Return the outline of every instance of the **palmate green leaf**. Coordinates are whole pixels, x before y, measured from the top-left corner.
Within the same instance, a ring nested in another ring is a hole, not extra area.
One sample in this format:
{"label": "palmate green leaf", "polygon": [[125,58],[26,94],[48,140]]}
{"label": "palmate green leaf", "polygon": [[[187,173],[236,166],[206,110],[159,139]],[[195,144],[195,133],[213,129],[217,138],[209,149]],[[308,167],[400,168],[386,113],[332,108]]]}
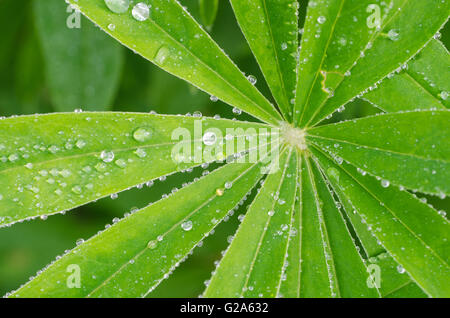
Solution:
{"label": "palmate green leaf", "polygon": [[367,286],[368,275],[367,270],[359,254],[347,228],[345,221],[318,167],[307,157],[302,157],[303,166],[299,166],[300,176],[299,202],[296,203],[293,225],[296,230],[289,242],[289,246],[285,278],[281,287],[281,294],[286,297],[381,297],[376,288],[372,289]]}
{"label": "palmate green leaf", "polygon": [[[230,163],[161,200],[128,216],[77,247],[52,264],[41,274],[12,294],[11,297],[144,297],[149,293],[179,265],[188,255],[215,227],[248,193],[256,184],[262,176],[263,163],[259,161],[253,163]],[[81,276],[80,288],[72,288],[70,275],[76,265]]]}
{"label": "palmate green leaf", "polygon": [[251,205],[236,235],[216,270],[204,294],[207,297],[274,297],[278,295],[283,273],[291,227],[292,216],[296,191],[297,169],[296,156],[292,149],[285,149],[279,159],[279,168],[277,172],[270,174],[265,181],[257,196]]}
{"label": "palmate green leaf", "polygon": [[106,110],[111,108],[113,98],[119,83],[123,60],[123,48],[86,19],[81,19],[80,28],[69,28],[76,21],[75,10],[68,10],[68,4],[60,0],[48,0],[44,1],[34,0],[34,14],[35,22],[42,48],[43,55],[45,59],[46,77],[53,106],[59,111],[72,111],[79,108],[87,110]]}
{"label": "palmate green leaf", "polygon": [[450,69],[450,56],[444,45],[439,40],[432,40],[428,44],[416,57],[407,64],[407,68],[391,78],[386,79],[379,85],[377,89],[370,91],[362,97],[384,111],[389,112],[395,112],[405,110],[430,109],[443,109],[450,107],[450,101],[448,101],[448,92],[450,92],[450,84],[446,70]]}
{"label": "palmate green leaf", "polygon": [[174,0],[151,0],[147,2],[151,6],[148,20],[138,21],[134,19],[130,8],[124,14],[116,14],[109,10],[103,0],[70,0],[71,4],[76,4],[84,14],[121,43],[168,72],[189,82],[213,96],[252,115],[261,120],[275,125],[282,119],[274,107],[249,81],[210,37],[180,4]]}
{"label": "palmate green leaf", "polygon": [[325,156],[323,152],[315,148],[311,150],[322,166],[334,188],[339,188],[355,208],[363,223],[367,225],[369,230],[396,261],[401,265],[400,272],[406,271],[419,286],[429,295],[435,297],[450,297],[450,268],[449,263],[450,257],[448,239],[449,241],[450,223],[434,209],[411,194],[393,187],[385,188],[373,177],[359,173],[355,168],[345,163],[338,165]]}
{"label": "palmate green leaf", "polygon": [[240,26],[252,51],[258,62],[275,99],[286,120],[290,121],[292,117],[292,102],[294,98],[294,94],[296,78],[298,43],[298,2],[290,0],[232,0],[231,2],[235,15]]}
{"label": "palmate green leaf", "polygon": [[199,0],[199,3],[200,15],[203,23],[207,29],[207,30],[211,31],[211,30],[213,26],[217,15],[219,3],[219,0]]}
{"label": "palmate green leaf", "polygon": [[[165,175],[180,171],[208,162],[222,160],[228,156],[248,150],[257,151],[253,142],[259,139],[260,145],[276,142],[279,132],[268,130],[266,125],[254,123],[181,116],[168,116],[132,113],[85,113],[38,115],[9,118],[0,120],[0,225],[6,225],[25,219],[52,214],[73,208]],[[217,142],[207,148],[203,143],[203,135],[208,132],[214,133]],[[225,136],[232,143],[230,148],[224,140]],[[184,145],[187,149],[177,149]],[[260,133],[263,139],[256,138]]]}
{"label": "palmate green leaf", "polygon": [[300,57],[300,62],[295,111],[297,122],[301,127],[314,125],[378,82],[412,58],[433,36],[447,20],[450,7],[449,1],[433,0],[429,1],[395,0],[391,2],[358,0],[323,0],[310,2],[308,10]]}
{"label": "palmate green leaf", "polygon": [[388,187],[389,183],[426,193],[444,196],[450,194],[450,137],[449,133],[450,111],[444,110],[442,111],[427,111],[387,114],[313,128],[308,130],[308,140],[314,144],[353,164],[363,170],[383,179],[382,184]]}

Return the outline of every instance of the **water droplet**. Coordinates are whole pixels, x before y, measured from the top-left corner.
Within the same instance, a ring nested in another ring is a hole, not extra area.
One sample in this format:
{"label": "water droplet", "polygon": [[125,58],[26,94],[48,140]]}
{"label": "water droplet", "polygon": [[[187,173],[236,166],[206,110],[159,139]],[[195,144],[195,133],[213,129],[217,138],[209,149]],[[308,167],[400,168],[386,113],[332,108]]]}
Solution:
{"label": "water droplet", "polygon": [[12,154],[8,156],[8,160],[11,162],[13,162],[19,159],[19,156],[16,154]]}
{"label": "water droplet", "polygon": [[127,164],[125,160],[123,159],[119,159],[115,161],[115,163],[118,167],[123,168],[125,168]]}
{"label": "water droplet", "polygon": [[251,75],[250,75],[248,76],[247,77],[247,78],[252,85],[255,85],[257,82],[257,80],[255,76]]}
{"label": "water droplet", "polygon": [[79,239],[76,241],[76,245],[78,246],[84,243],[84,239]]}
{"label": "water droplet", "polygon": [[59,147],[58,147],[54,145],[51,146],[47,149],[52,153],[54,154],[60,150]]}
{"label": "water droplet", "polygon": [[72,192],[74,192],[76,194],[81,194],[82,192],[82,190],[80,186],[75,186],[73,187],[72,188]]}
{"label": "water droplet", "polygon": [[118,194],[116,193],[114,193],[110,195],[110,197],[113,201],[114,200],[118,198]]}
{"label": "water droplet", "polygon": [[232,111],[234,111],[232,112],[238,115],[242,114],[242,110],[236,107],[234,107]]}
{"label": "water droplet", "polygon": [[281,48],[283,51],[287,49],[288,45],[287,47],[287,43],[282,43],[281,46]]}
{"label": "water droplet", "polygon": [[222,196],[224,194],[224,190],[219,188],[217,189],[216,190],[216,195],[218,196]]}
{"label": "water droplet", "polygon": [[269,210],[267,214],[270,216],[273,216],[275,212],[272,210],[270,212]]}
{"label": "water droplet", "polygon": [[133,133],[133,137],[136,141],[143,142],[148,141],[152,136],[152,130],[149,128],[144,128],[143,127],[136,129]]}
{"label": "water droplet", "polygon": [[138,157],[143,158],[147,156],[147,154],[145,150],[141,148],[139,148],[134,152]]}
{"label": "water droplet", "polygon": [[442,91],[439,95],[440,98],[444,100],[448,100],[447,99],[449,95],[450,94],[446,91]]}
{"label": "water droplet", "polygon": [[115,13],[120,14],[125,12],[128,10],[130,2],[130,0],[105,0],[105,3],[110,10]]}
{"label": "water droplet", "polygon": [[381,180],[381,183],[382,187],[386,188],[389,187],[390,183],[388,180]]}
{"label": "water droplet", "polygon": [[114,153],[111,151],[102,151],[100,155],[100,159],[105,162],[108,163],[114,160]]}
{"label": "water droplet", "polygon": [[325,23],[326,21],[326,17],[324,16],[320,16],[317,18],[317,22],[321,24]]}
{"label": "water droplet", "polygon": [[339,181],[340,174],[338,170],[335,168],[333,167],[331,167],[327,169],[327,174],[331,177],[337,181]]}
{"label": "water droplet", "polygon": [[100,172],[105,171],[107,168],[106,164],[102,162],[100,164],[99,162],[96,166],[95,164],[95,169]]}
{"label": "water droplet", "polygon": [[230,189],[232,186],[232,182],[226,182],[225,184],[225,188],[228,189]]}
{"label": "water droplet", "polygon": [[400,37],[399,31],[395,29],[391,29],[388,33],[387,35],[390,40],[394,41],[398,41]]}
{"label": "water droplet", "polygon": [[115,25],[114,24],[110,24],[109,23],[108,28],[110,31],[114,31],[115,29]]}
{"label": "water droplet", "polygon": [[156,54],[154,59],[156,64],[163,65],[168,56],[169,56],[170,52],[168,48],[164,46],[163,46],[159,48]]}
{"label": "water droplet", "polygon": [[76,145],[77,148],[81,149],[85,147],[86,146],[86,142],[85,141],[80,139],[80,140],[77,141],[75,145]]}
{"label": "water droplet", "polygon": [[398,265],[397,268],[397,272],[401,274],[405,273],[407,271],[400,265]]}
{"label": "water droplet", "polygon": [[203,136],[203,138],[202,139],[204,144],[208,146],[214,145],[216,143],[217,137],[215,133],[213,132],[206,132]]}
{"label": "water droplet", "polygon": [[218,101],[218,97],[214,96],[215,95],[211,95],[210,98],[211,101],[216,102]]}
{"label": "water droplet", "polygon": [[150,10],[148,5],[142,2],[140,2],[133,7],[132,12],[132,16],[138,21],[144,21],[148,19],[149,17]]}
{"label": "water droplet", "polygon": [[156,248],[157,244],[157,241],[153,240],[151,241],[149,241],[147,245],[147,246],[149,249],[153,249]]}
{"label": "water droplet", "polygon": [[181,224],[182,229],[186,231],[190,231],[191,230],[193,226],[192,221],[187,221]]}

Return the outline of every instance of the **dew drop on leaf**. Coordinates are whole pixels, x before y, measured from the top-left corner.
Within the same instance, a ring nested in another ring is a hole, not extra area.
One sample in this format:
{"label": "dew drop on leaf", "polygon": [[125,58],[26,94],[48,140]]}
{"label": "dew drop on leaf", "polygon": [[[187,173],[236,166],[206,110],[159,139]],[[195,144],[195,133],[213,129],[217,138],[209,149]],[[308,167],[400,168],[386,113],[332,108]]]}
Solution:
{"label": "dew drop on leaf", "polygon": [[135,5],[132,10],[132,16],[138,21],[144,21],[148,19],[149,17],[150,10],[148,5],[142,2],[140,2]]}
{"label": "dew drop on leaf", "polygon": [[381,180],[381,183],[382,187],[386,188],[389,187],[390,183],[388,180]]}
{"label": "dew drop on leaf", "polygon": [[84,243],[84,239],[79,239],[76,241],[76,245],[78,246]]}
{"label": "dew drop on leaf", "polygon": [[255,76],[251,75],[250,75],[248,76],[247,77],[247,78],[252,85],[255,85],[257,82],[257,80]]}
{"label": "dew drop on leaf", "polygon": [[130,0],[105,0],[105,3],[110,10],[115,13],[120,14],[126,12],[128,9],[130,4]]}
{"label": "dew drop on leaf", "polygon": [[204,144],[208,146],[214,145],[217,139],[217,137],[215,133],[213,132],[206,132],[203,136],[203,138],[202,139]]}
{"label": "dew drop on leaf", "polygon": [[186,231],[190,231],[191,230],[193,226],[192,221],[187,221],[181,224],[182,229]]}
{"label": "dew drop on leaf", "polygon": [[147,156],[147,154],[145,150],[141,148],[139,148],[134,152],[139,158],[143,158]]}
{"label": "dew drop on leaf", "polygon": [[333,167],[331,167],[327,169],[327,174],[331,177],[337,181],[339,181],[340,174],[338,170],[335,168]]}
{"label": "dew drop on leaf", "polygon": [[108,163],[114,160],[114,153],[111,151],[102,151],[100,155],[100,159],[105,162]]}
{"label": "dew drop on leaf", "polygon": [[147,245],[147,246],[149,249],[153,249],[156,248],[157,244],[157,241],[153,240],[151,241],[149,241]]}
{"label": "dew drop on leaf", "polygon": [[163,46],[161,46],[156,53],[155,57],[154,58],[155,63],[159,65],[163,65],[165,62],[170,53],[169,49],[167,47]]}
{"label": "dew drop on leaf", "polygon": [[118,167],[123,168],[125,168],[127,164],[125,160],[123,159],[119,159],[115,161],[115,163]]}
{"label": "dew drop on leaf", "polygon": [[394,29],[391,29],[388,33],[387,35],[390,40],[394,41],[398,41],[400,37],[399,31]]}
{"label": "dew drop on leaf", "polygon": [[317,18],[317,22],[320,24],[322,24],[326,22],[326,17],[324,16],[320,16]]}
{"label": "dew drop on leaf", "polygon": [[398,265],[397,268],[397,272],[401,274],[405,273],[406,272],[404,268],[400,265]]}
{"label": "dew drop on leaf", "polygon": [[133,133],[133,137],[136,141],[140,142],[144,142],[149,140],[152,136],[152,130],[149,128],[142,128],[144,127],[136,129]]}
{"label": "dew drop on leaf", "polygon": [[86,146],[86,142],[85,141],[80,139],[80,140],[77,141],[75,145],[76,145],[77,148],[81,149],[85,147]]}
{"label": "dew drop on leaf", "polygon": [[442,91],[439,95],[440,98],[444,100],[448,100],[447,99],[449,95],[450,94],[446,91]]}

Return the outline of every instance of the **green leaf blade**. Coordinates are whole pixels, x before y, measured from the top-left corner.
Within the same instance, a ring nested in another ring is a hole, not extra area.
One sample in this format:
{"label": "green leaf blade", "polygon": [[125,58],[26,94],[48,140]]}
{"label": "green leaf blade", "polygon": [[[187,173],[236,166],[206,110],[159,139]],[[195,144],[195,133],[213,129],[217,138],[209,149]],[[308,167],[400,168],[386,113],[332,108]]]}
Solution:
{"label": "green leaf blade", "polygon": [[[79,7],[83,14],[96,23],[105,31],[123,44],[166,71],[191,83],[211,95],[231,105],[240,109],[265,122],[276,124],[281,120],[281,116],[265,97],[249,82],[237,67],[181,5],[176,1],[153,0],[148,2],[151,6],[149,17],[146,21],[137,21],[132,17],[131,8],[123,14],[115,14],[108,9],[103,0],[82,0],[76,1],[70,0]],[[110,26],[115,25],[112,32]]]}
{"label": "green leaf blade", "polygon": [[450,107],[450,103],[447,99],[447,94],[450,90],[450,85],[446,73],[441,70],[450,68],[450,56],[444,45],[437,40],[432,40],[428,44],[415,58],[408,63],[406,69],[390,78],[384,80],[377,89],[370,91],[362,97],[384,111],[389,112],[408,111],[422,109],[443,109]]}
{"label": "green leaf blade", "polygon": [[[323,57],[323,64],[320,60],[313,68],[316,80],[306,87],[311,88],[306,91],[321,93],[312,99],[313,105],[308,105],[307,99],[297,99],[297,106],[307,105],[307,113],[300,112],[298,124],[303,127],[315,125],[354,98],[368,90],[385,77],[409,61],[418,51],[424,47],[447,20],[450,4],[439,0],[434,0],[430,3],[406,0],[396,0],[380,14],[378,27],[370,27],[369,20],[371,13],[365,10],[370,9],[369,5],[376,5],[381,12],[382,2],[373,3],[362,6],[360,0],[353,4],[358,14],[353,14],[352,9],[343,10],[344,14],[341,19],[335,19],[335,15],[331,14],[331,21],[337,21],[335,26],[336,34],[329,39],[331,46],[318,46],[327,50],[321,56],[327,52],[330,58],[329,66],[339,68],[333,70],[328,68],[322,82],[317,81],[321,69],[320,65],[326,65],[327,61]],[[366,34],[357,40],[345,42],[340,39],[351,32],[347,29],[356,27]],[[339,46],[343,47],[351,53],[348,57],[344,54],[335,54],[335,50],[339,50]],[[344,6],[350,5],[352,1],[345,1]],[[389,64],[385,61],[384,56],[389,56]],[[347,30],[347,31],[339,34],[339,30]],[[410,24],[411,19],[415,21],[414,25]],[[317,42],[323,41],[321,35]],[[427,19],[432,15],[435,19]],[[416,28],[416,24],[420,26]]]}
{"label": "green leaf blade", "polygon": [[[264,165],[259,161],[255,163],[230,163],[173,194],[134,213],[118,222],[74,249],[52,264],[38,276],[11,295],[13,297],[144,297],[150,292],[178,266],[188,254],[242,199],[252,189],[262,176],[261,169]],[[68,267],[73,264],[77,265],[81,275],[80,288],[72,288],[65,282],[70,282],[70,272]],[[225,182],[232,182],[231,190],[226,188]]]}
{"label": "green leaf blade", "polygon": [[409,193],[393,188],[383,188],[376,179],[367,175],[363,176],[353,167],[344,163],[340,165],[325,157],[321,150],[313,149],[314,154],[327,174],[330,181],[334,187],[339,187],[359,213],[362,222],[368,225],[371,231],[392,256],[402,266],[399,271],[408,273],[414,280],[428,295],[436,297],[446,297],[450,296],[449,281],[450,275],[448,237],[450,226],[449,222],[432,208],[419,200]]}
{"label": "green leaf blade", "polygon": [[[0,121],[0,160],[0,195],[0,225],[7,225],[22,220],[61,212],[127,189],[160,177],[200,165],[205,162],[222,160],[235,153],[251,150],[254,154],[259,146],[276,142],[277,132],[271,137],[266,125],[233,121],[181,116],[168,116],[128,113],[85,113],[40,115],[9,118]],[[216,138],[214,145],[208,146],[202,140],[207,131],[213,133]],[[259,140],[260,145],[245,140],[245,135],[252,139],[261,127],[264,138]],[[231,137],[228,147],[225,137]]]}
{"label": "green leaf blade", "polygon": [[401,113],[387,114],[313,128],[308,131],[310,142],[350,162],[365,171],[384,179],[387,185],[390,183],[410,189],[441,196],[450,194],[450,190],[448,180],[450,180],[450,139],[448,127],[450,120],[450,111],[424,111]]}
{"label": "green leaf blade", "polygon": [[276,297],[280,287],[287,249],[296,184],[296,172],[297,164],[295,155],[290,148],[280,155],[280,170],[268,176],[246,215],[234,239],[214,274],[205,292],[205,297]]}
{"label": "green leaf blade", "polygon": [[296,79],[296,68],[297,64],[296,59],[298,48],[298,4],[296,1],[286,0],[281,1],[277,0],[233,0],[231,2],[235,15],[251,49],[258,62],[266,80],[278,105],[286,120],[290,121],[292,117],[292,102],[294,98],[294,94]]}

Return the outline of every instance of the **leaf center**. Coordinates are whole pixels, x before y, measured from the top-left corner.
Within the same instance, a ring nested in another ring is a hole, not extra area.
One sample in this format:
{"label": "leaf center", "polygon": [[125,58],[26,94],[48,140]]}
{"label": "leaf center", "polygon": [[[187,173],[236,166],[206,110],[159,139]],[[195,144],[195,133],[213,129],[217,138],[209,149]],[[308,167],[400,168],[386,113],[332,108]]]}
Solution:
{"label": "leaf center", "polygon": [[299,150],[304,151],[307,149],[307,146],[305,138],[306,133],[305,130],[300,128],[294,127],[287,123],[283,123],[281,126],[281,130],[283,141],[287,144],[294,147],[297,147]]}

